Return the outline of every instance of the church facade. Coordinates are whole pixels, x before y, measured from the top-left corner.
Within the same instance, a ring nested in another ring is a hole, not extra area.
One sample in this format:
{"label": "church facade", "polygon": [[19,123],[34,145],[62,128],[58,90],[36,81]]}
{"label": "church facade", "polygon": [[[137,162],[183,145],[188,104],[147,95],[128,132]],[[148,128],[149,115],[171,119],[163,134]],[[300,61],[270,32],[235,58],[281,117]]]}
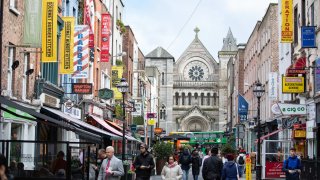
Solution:
{"label": "church facade", "polygon": [[225,130],[227,121],[227,88],[226,84],[227,80],[227,62],[233,55],[237,48],[236,41],[233,37],[230,28],[226,38],[224,38],[224,44],[222,49],[219,53],[219,62],[215,60],[198,37],[199,28],[194,29],[196,33],[195,37],[191,43],[177,60],[164,49],[159,47],[149,53],[146,57],[146,66],[156,66],[159,70],[161,75],[160,92],[159,103],[160,101],[160,112],[165,112],[165,115],[161,115],[159,120],[161,128],[166,129],[166,132],[179,131],[210,131]]}

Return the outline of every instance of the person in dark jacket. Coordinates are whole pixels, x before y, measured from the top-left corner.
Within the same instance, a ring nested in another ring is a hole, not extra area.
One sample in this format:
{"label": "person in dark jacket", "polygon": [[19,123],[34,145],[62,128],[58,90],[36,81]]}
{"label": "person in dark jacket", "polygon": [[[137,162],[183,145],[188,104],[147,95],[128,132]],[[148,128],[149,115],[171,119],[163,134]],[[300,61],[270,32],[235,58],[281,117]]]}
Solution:
{"label": "person in dark jacket", "polygon": [[222,160],[217,156],[218,154],[218,148],[214,147],[211,150],[211,157],[208,158],[204,160],[202,171],[202,175],[204,180],[220,180],[221,176],[222,168],[223,167]]}
{"label": "person in dark jacket", "polygon": [[188,149],[186,147],[183,151],[182,155],[179,158],[179,164],[181,164],[181,168],[183,172],[183,176],[182,179],[184,180],[188,180],[188,177],[190,168],[191,160],[191,156]]}
{"label": "person in dark jacket", "polygon": [[284,171],[286,174],[286,180],[299,180],[300,178],[301,169],[302,169],[301,165],[301,161],[296,155],[296,150],[295,148],[291,148],[290,151],[290,155],[288,159],[287,159],[283,162],[283,166],[282,171]]}
{"label": "person in dark jacket", "polygon": [[155,166],[153,158],[153,156],[148,152],[148,148],[146,144],[142,143],[140,146],[140,150],[141,154],[136,157],[133,164],[134,164],[136,175],[136,180],[149,180],[151,175],[151,173]]}
{"label": "person in dark jacket", "polygon": [[201,157],[200,159],[199,152],[196,150],[195,149],[192,153],[192,161],[191,159],[192,167],[192,172],[194,180],[198,180],[198,177],[200,172],[200,168],[202,164]]}
{"label": "person in dark jacket", "polygon": [[227,157],[228,162],[225,163],[223,167],[222,174],[222,180],[237,180],[239,179],[238,166],[234,161],[234,155],[230,154],[228,154]]}

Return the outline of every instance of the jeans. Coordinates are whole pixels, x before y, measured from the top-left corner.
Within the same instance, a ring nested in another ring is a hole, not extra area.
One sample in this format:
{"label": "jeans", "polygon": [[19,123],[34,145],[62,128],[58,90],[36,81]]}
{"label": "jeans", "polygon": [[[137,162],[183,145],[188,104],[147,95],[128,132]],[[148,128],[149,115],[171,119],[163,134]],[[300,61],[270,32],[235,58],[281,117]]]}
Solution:
{"label": "jeans", "polygon": [[184,180],[188,180],[189,170],[182,170],[183,173],[182,178]]}
{"label": "jeans", "polygon": [[244,166],[243,165],[239,165],[238,168],[239,173],[239,177],[242,177],[243,176]]}
{"label": "jeans", "polygon": [[199,175],[193,175],[193,179],[196,180],[198,180]]}

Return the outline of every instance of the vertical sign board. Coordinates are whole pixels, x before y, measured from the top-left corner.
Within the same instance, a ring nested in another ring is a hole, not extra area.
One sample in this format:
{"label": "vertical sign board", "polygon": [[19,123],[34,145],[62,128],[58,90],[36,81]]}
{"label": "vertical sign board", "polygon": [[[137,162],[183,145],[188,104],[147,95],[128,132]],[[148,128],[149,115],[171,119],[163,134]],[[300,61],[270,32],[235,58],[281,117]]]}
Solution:
{"label": "vertical sign board", "polygon": [[85,0],[84,19],[84,24],[89,25],[90,28],[89,33],[89,48],[94,48],[94,29],[95,19],[94,4],[94,0]]}
{"label": "vertical sign board", "polygon": [[316,60],[315,76],[315,92],[319,92],[320,90],[320,58],[319,56]]}
{"label": "vertical sign board", "polygon": [[122,95],[121,92],[118,91],[117,87],[116,87],[118,83],[119,83],[123,73],[123,66],[112,66],[112,89],[114,93],[114,97],[117,101],[118,100],[122,99]]}
{"label": "vertical sign board", "polygon": [[101,62],[109,62],[109,45],[110,43],[109,38],[111,34],[110,29],[111,21],[111,17],[109,13],[105,13],[100,16],[102,16],[101,29]]}
{"label": "vertical sign board", "polygon": [[42,3],[42,52],[41,61],[44,62],[57,62],[57,19],[58,5],[58,1],[56,0],[43,0]]}
{"label": "vertical sign board", "polygon": [[304,77],[282,77],[282,92],[285,93],[303,93],[304,91]]}
{"label": "vertical sign board", "polygon": [[282,20],[281,29],[281,42],[284,43],[292,43],[293,41],[293,4],[293,0],[283,0],[282,3],[282,9],[281,16],[282,14],[281,22]]}
{"label": "vertical sign board", "polygon": [[301,42],[302,40],[301,44],[302,48],[316,48],[316,38],[315,31],[316,27],[314,26],[302,26],[301,29]]}
{"label": "vertical sign board", "polygon": [[77,25],[76,27],[75,25],[74,36],[74,43],[73,56],[74,72],[72,76],[72,78],[77,79],[83,79],[88,78],[89,55],[89,50],[88,46],[89,40],[89,26],[85,25]]}
{"label": "vertical sign board", "polygon": [[26,44],[30,45],[34,47],[41,47],[41,17],[42,19],[41,12],[41,7],[42,3],[41,0],[27,0],[29,1],[24,1],[25,5],[24,24],[24,28],[23,43]]}
{"label": "vertical sign board", "polygon": [[243,96],[239,94],[238,97],[238,110],[239,118],[240,122],[246,121],[247,120],[248,108],[248,103]]}
{"label": "vertical sign board", "polygon": [[74,70],[73,58],[74,42],[74,25],[75,21],[74,17],[62,17],[62,18],[64,22],[64,27],[61,33],[61,56],[60,73],[63,74],[73,74]]}
{"label": "vertical sign board", "polygon": [[251,164],[251,160],[250,156],[246,156],[246,164],[245,162],[246,168],[246,180],[252,180]]}
{"label": "vertical sign board", "polygon": [[278,85],[278,81],[277,83],[278,77],[276,76],[278,76],[277,72],[273,72],[269,73],[269,98],[272,100],[276,100],[277,98],[277,94],[278,88],[277,90]]}

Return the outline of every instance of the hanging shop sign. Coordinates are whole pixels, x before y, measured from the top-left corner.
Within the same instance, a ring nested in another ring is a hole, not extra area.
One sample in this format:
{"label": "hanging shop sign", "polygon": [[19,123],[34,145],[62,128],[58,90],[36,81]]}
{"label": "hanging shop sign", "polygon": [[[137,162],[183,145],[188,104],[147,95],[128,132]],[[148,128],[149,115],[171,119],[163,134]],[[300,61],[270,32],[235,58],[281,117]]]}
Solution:
{"label": "hanging shop sign", "polygon": [[92,94],[92,83],[72,83],[71,86],[72,84],[71,88],[72,86],[72,93],[70,94]]}
{"label": "hanging shop sign", "polygon": [[148,119],[148,125],[150,125],[151,126],[156,124],[156,120],[154,119]]}
{"label": "hanging shop sign", "polygon": [[239,93],[238,100],[238,111],[240,122],[245,121],[247,120],[248,108],[248,103],[245,98],[241,95]]}
{"label": "hanging shop sign", "polygon": [[294,130],[294,132],[293,137],[296,138],[306,138],[306,130]]}
{"label": "hanging shop sign", "polygon": [[306,132],[307,130],[306,135],[306,139],[312,139],[314,138],[314,134],[313,130],[316,126],[315,125],[315,120],[309,120],[311,121],[307,121],[306,124]]}
{"label": "hanging shop sign", "polygon": [[293,25],[294,25],[293,22],[293,0],[283,0],[281,4],[282,4],[281,15],[281,20],[282,24],[281,25],[281,42],[284,43],[292,43],[293,41],[293,30],[294,32]]}
{"label": "hanging shop sign", "polygon": [[101,23],[101,53],[100,51],[101,57],[101,62],[109,62],[109,56],[110,58],[109,51],[110,40],[111,30],[110,32],[111,26],[111,17],[109,13],[105,13],[101,15],[102,22]]}
{"label": "hanging shop sign", "polygon": [[137,110],[131,113],[133,117],[134,116],[141,116],[142,112],[141,114],[142,107],[142,103],[140,102],[135,102],[135,109]]}
{"label": "hanging shop sign", "polygon": [[83,79],[88,78],[89,60],[89,51],[88,44],[89,30],[89,26],[85,25],[77,25],[76,27],[75,25],[74,36],[74,47],[73,56],[74,72],[72,76],[72,78],[77,79]]}
{"label": "hanging shop sign", "polygon": [[60,108],[60,99],[56,97],[49,95],[45,93],[43,93],[40,95],[40,99],[43,104],[47,106],[56,108]]}
{"label": "hanging shop sign", "polygon": [[307,113],[307,109],[305,104],[291,104],[275,103],[271,108],[271,110],[274,114],[279,115],[279,114],[286,115],[306,115]]}
{"label": "hanging shop sign", "polygon": [[74,17],[62,17],[64,23],[64,27],[62,31],[61,32],[61,58],[60,73],[63,74],[73,74],[74,70],[74,65],[73,61],[74,53],[73,54],[74,48],[74,25],[75,21]]}
{"label": "hanging shop sign", "polygon": [[56,0],[43,0],[42,3],[42,52],[41,61],[44,62],[57,62],[57,24],[58,18],[57,20],[58,14],[58,1]]}
{"label": "hanging shop sign", "polygon": [[24,11],[24,27],[23,42],[24,44],[28,44],[34,47],[41,47],[41,24],[42,18],[41,14],[42,10],[42,1],[40,0],[27,0],[29,1],[24,1],[25,6]]}
{"label": "hanging shop sign", "polygon": [[282,92],[285,93],[303,93],[304,91],[304,77],[282,77]]}
{"label": "hanging shop sign", "polygon": [[295,123],[296,124],[299,123],[299,119],[298,117],[294,117],[292,118],[288,118],[283,120],[282,125],[283,129],[289,129],[293,127]]}
{"label": "hanging shop sign", "polygon": [[112,66],[112,89],[114,93],[114,99],[118,100],[122,99],[122,94],[119,90],[118,92],[117,84],[120,82],[123,72],[123,66]]}
{"label": "hanging shop sign", "polygon": [[107,100],[113,98],[113,90],[106,88],[102,89],[100,89],[99,92],[99,98]]}
{"label": "hanging shop sign", "polygon": [[315,76],[315,92],[316,92],[320,91],[320,58],[319,56],[316,60]]}
{"label": "hanging shop sign", "polygon": [[315,32],[316,26],[302,26],[301,29],[301,44],[302,48],[317,48],[316,43],[316,34]]}

